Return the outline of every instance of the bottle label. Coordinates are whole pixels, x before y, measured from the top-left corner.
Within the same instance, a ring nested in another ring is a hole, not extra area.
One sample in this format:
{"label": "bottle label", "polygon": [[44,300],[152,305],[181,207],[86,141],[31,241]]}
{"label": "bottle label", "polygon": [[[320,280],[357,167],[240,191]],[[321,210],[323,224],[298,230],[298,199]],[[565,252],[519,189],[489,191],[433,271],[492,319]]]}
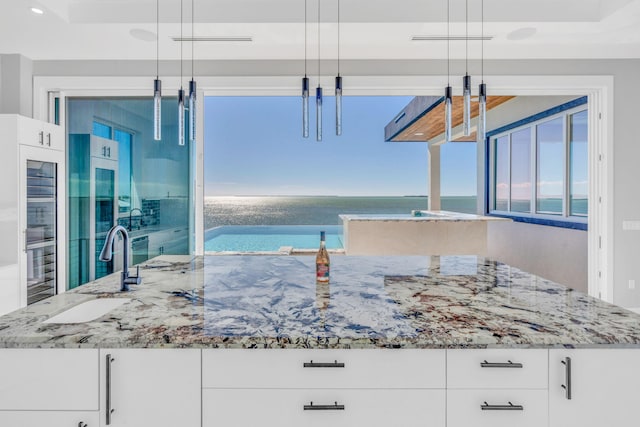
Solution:
{"label": "bottle label", "polygon": [[317,276],[317,280],[322,281],[327,281],[329,278],[329,265],[327,264],[317,264],[317,268],[316,270]]}

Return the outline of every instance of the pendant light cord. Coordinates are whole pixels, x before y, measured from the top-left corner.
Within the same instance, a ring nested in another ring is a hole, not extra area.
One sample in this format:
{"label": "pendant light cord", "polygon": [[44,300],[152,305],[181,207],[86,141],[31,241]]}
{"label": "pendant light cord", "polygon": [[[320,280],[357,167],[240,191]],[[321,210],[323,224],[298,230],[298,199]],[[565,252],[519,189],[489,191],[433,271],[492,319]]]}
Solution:
{"label": "pendant light cord", "polygon": [[320,37],[321,33],[320,26],[320,16],[321,18],[320,11],[321,5],[320,0],[318,0],[318,52],[318,87],[321,87],[320,81],[321,71],[321,63],[320,42]]}
{"label": "pendant light cord", "polygon": [[481,82],[484,83],[483,76],[484,78],[484,0],[481,0]]}
{"label": "pendant light cord", "polygon": [[337,0],[337,39],[338,37],[337,44],[337,75],[340,76],[340,0]]}
{"label": "pendant light cord", "polygon": [[468,32],[468,0],[465,0],[465,35],[465,72],[468,76],[468,39],[469,41]]}
{"label": "pendant light cord", "polygon": [[156,32],[157,37],[156,44],[156,80],[160,79],[159,78],[159,0],[156,0]]}
{"label": "pendant light cord", "polygon": [[194,35],[194,0],[192,0],[191,3],[191,71],[192,77],[191,79],[193,82],[194,78],[194,42],[195,44]]}
{"label": "pendant light cord", "polygon": [[304,71],[305,77],[307,77],[307,0],[304,0]]}
{"label": "pendant light cord", "polygon": [[447,85],[450,86],[450,0],[447,0]]}
{"label": "pendant light cord", "polygon": [[181,0],[180,3],[180,9],[181,7],[180,16],[180,69],[180,84],[182,88],[183,72],[183,19],[183,0]]}

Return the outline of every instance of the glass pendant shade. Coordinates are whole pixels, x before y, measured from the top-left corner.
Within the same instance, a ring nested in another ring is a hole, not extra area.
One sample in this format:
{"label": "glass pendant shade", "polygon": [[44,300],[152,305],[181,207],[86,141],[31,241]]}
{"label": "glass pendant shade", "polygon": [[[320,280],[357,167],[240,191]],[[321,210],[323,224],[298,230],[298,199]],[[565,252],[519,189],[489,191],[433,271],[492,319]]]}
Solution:
{"label": "glass pendant shade", "polygon": [[185,108],[184,101],[185,103],[184,94],[184,90],[181,88],[178,93],[178,141],[180,146],[185,146],[185,118],[184,120],[185,112]]}
{"label": "glass pendant shade", "polygon": [[445,88],[445,142],[450,142],[452,134],[452,89],[450,85]]}
{"label": "glass pendant shade", "polygon": [[486,84],[482,83],[479,86],[479,111],[477,129],[477,142],[484,142],[485,138],[486,130]]}
{"label": "glass pendant shade", "polygon": [[463,135],[468,137],[471,133],[471,122],[470,118],[471,114],[471,79],[469,75],[465,75],[463,78]]}
{"label": "glass pendant shade", "polygon": [[193,142],[196,138],[196,94],[197,88],[196,81],[191,80],[189,84],[189,140]]}
{"label": "glass pendant shade", "polygon": [[153,118],[154,128],[154,140],[159,141],[161,140],[161,81],[158,79],[154,79],[154,97],[153,101],[154,103],[154,114]]}
{"label": "glass pendant shade", "polygon": [[302,115],[303,137],[308,139],[309,133],[309,80],[306,76],[302,80]]}
{"label": "glass pendant shade", "polygon": [[335,79],[335,89],[336,111],[336,135],[339,136],[342,134],[342,77],[338,75]]}
{"label": "glass pendant shade", "polygon": [[316,141],[322,141],[322,112],[323,92],[321,87],[317,87],[316,92]]}

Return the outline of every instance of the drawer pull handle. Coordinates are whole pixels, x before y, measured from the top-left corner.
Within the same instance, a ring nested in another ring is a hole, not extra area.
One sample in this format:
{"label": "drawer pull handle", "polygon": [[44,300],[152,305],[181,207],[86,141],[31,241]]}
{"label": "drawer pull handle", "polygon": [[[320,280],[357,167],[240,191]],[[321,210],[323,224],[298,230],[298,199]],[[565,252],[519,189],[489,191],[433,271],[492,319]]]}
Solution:
{"label": "drawer pull handle", "polygon": [[309,405],[304,405],[304,409],[305,411],[310,410],[345,410],[345,405],[340,405],[336,402],[335,401],[333,405],[314,405],[311,401]]}
{"label": "drawer pull handle", "polygon": [[571,357],[565,357],[565,360],[561,361],[562,364],[565,365],[565,384],[561,385],[562,388],[565,389],[565,395],[567,400],[571,400],[572,396],[571,370]]}
{"label": "drawer pull handle", "polygon": [[106,357],[106,425],[110,425],[113,412],[116,410],[112,408],[112,363],[116,360],[110,355],[112,354],[107,354]]}
{"label": "drawer pull handle", "polygon": [[88,427],[88,424],[85,423],[81,421],[81,422],[78,423],[78,427]]}
{"label": "drawer pull handle", "polygon": [[521,405],[515,405],[508,401],[508,405],[491,405],[489,404],[485,401],[483,405],[481,405],[481,410],[488,410],[509,411],[514,410],[521,411],[525,408]]}
{"label": "drawer pull handle", "polygon": [[313,362],[313,360],[309,361],[311,362],[304,362],[303,367],[306,368],[343,368],[345,367],[345,363],[341,362],[337,362],[337,360],[333,362]]}
{"label": "drawer pull handle", "polygon": [[515,363],[509,360],[506,363],[502,362],[487,362],[487,360],[485,360],[479,365],[483,368],[523,368],[523,364],[521,363]]}

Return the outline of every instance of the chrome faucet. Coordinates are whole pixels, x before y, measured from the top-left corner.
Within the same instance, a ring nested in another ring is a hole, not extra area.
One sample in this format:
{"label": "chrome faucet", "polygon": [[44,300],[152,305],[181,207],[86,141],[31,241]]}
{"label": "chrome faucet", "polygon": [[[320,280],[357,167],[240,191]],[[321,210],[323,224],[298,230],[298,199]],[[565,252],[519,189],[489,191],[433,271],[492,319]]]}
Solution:
{"label": "chrome faucet", "polygon": [[129,291],[129,284],[139,284],[143,281],[139,274],[139,268],[138,266],[136,276],[129,276],[128,265],[129,239],[127,230],[122,225],[116,225],[111,228],[107,234],[104,245],[99,257],[99,261],[107,262],[112,260],[113,252],[113,244],[118,231],[122,234],[124,242],[123,243],[123,267],[121,275],[121,287],[120,291]]}

